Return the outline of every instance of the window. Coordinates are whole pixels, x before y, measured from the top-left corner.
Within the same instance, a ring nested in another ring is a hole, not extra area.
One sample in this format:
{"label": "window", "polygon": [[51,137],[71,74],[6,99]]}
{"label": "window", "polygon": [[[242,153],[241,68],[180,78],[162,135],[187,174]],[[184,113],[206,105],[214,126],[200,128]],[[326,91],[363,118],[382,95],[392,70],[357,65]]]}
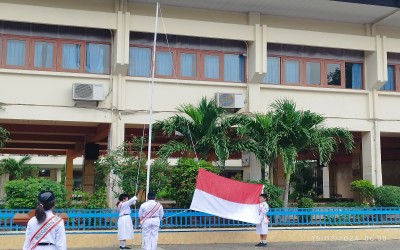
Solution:
{"label": "window", "polygon": [[61,53],[61,65],[60,65],[63,70],[70,71],[78,71],[80,70],[82,65],[81,62],[82,55],[81,54],[81,50],[82,44],[76,43],[64,43],[62,44]]}
{"label": "window", "polygon": [[319,62],[313,62],[309,61],[305,63],[306,69],[306,84],[315,85],[321,85],[321,63]]}
{"label": "window", "polygon": [[173,53],[168,51],[157,51],[156,54],[156,60],[155,75],[163,77],[168,76],[173,76]]}
{"label": "window", "polygon": [[111,35],[109,30],[49,25],[42,25],[36,24],[0,21],[0,55],[0,66],[7,68],[13,68],[35,70],[56,71],[75,72],[101,74],[110,74],[111,42]]}
{"label": "window", "polygon": [[267,73],[262,82],[263,83],[276,84],[280,84],[280,58],[278,57],[267,57]]}
{"label": "window", "polygon": [[182,52],[184,53],[180,53],[180,77],[183,78],[196,78],[197,74],[197,54],[195,53],[189,53]]}
{"label": "window", "polygon": [[243,82],[244,80],[244,59],[242,55],[234,54],[224,54],[224,81],[235,82]]}
{"label": "window", "polygon": [[[155,77],[172,78],[209,81],[245,82],[245,58],[243,55],[247,50],[246,43],[239,41],[193,37],[169,35],[167,41],[164,35],[158,35],[157,40],[157,46],[155,66]],[[130,39],[131,44],[130,51],[130,63],[128,75],[135,76],[150,77],[153,39],[153,34],[148,33],[132,32]]]}
{"label": "window", "polygon": [[40,40],[34,39],[33,42],[33,67],[37,69],[46,70],[54,70],[55,68],[56,53],[53,51],[55,51],[56,43],[52,41]]}
{"label": "window", "polygon": [[24,68],[28,66],[27,63],[27,49],[28,43],[26,39],[20,38],[6,38],[5,40],[5,44],[3,52],[3,55],[5,55],[5,63],[6,67],[20,68]]}
{"label": "window", "polygon": [[395,66],[388,66],[387,69],[388,80],[380,89],[380,90],[393,91],[395,90]]}
{"label": "window", "polygon": [[205,78],[209,79],[218,80],[219,80],[220,76],[220,57],[216,55],[205,55],[204,58],[204,71],[203,73]]}
{"label": "window", "polygon": [[346,84],[346,88],[351,89],[362,89],[362,64],[360,63],[356,63],[346,62],[345,65],[345,70]]}
{"label": "window", "polygon": [[87,43],[86,48],[86,72],[90,73],[105,74],[109,74],[110,64],[110,45],[106,44],[91,43]]}
{"label": "window", "polygon": [[364,53],[361,51],[326,48],[303,46],[279,44],[268,44],[267,72],[261,83],[273,84],[296,85],[311,86],[315,87],[317,86],[335,88],[342,88],[363,89],[363,67]]}
{"label": "window", "polygon": [[283,65],[284,63],[284,83],[289,84],[300,84],[300,66],[301,64],[299,60],[287,59],[285,59]]}
{"label": "window", "polygon": [[128,75],[135,76],[148,77],[150,76],[151,60],[151,49],[149,48],[134,47],[130,47],[130,62]]}
{"label": "window", "polygon": [[326,76],[327,84],[331,86],[342,86],[343,81],[342,76],[343,76],[342,71],[343,73],[342,67],[343,69],[343,64],[341,63],[328,63],[330,62],[326,63]]}

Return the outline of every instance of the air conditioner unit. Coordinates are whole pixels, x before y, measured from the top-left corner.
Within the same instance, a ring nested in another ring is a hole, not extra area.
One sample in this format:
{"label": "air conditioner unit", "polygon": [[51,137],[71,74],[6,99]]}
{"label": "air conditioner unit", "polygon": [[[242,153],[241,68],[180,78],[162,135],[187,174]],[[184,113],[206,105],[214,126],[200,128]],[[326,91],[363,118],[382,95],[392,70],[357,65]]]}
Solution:
{"label": "air conditioner unit", "polygon": [[104,100],[103,88],[103,84],[95,84],[77,83],[73,83],[73,89],[72,87],[73,93],[73,99],[79,101],[100,101]]}
{"label": "air conditioner unit", "polygon": [[235,112],[244,107],[244,99],[243,94],[239,93],[216,93],[215,96],[217,106],[222,107],[228,109],[234,110]]}

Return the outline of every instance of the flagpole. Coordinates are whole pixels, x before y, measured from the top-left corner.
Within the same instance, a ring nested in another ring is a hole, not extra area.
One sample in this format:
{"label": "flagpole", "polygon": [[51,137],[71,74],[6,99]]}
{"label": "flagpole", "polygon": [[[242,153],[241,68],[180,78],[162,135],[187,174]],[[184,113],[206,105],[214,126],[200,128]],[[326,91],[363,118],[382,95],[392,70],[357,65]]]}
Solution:
{"label": "flagpole", "polygon": [[153,44],[152,65],[152,74],[151,89],[150,93],[149,118],[149,133],[148,146],[147,167],[147,171],[146,192],[146,201],[148,200],[149,186],[150,175],[151,159],[151,150],[152,126],[153,120],[152,122],[153,110],[153,96],[154,86],[155,68],[156,46],[157,36],[158,18],[159,6],[159,2],[157,2],[157,6],[156,13],[154,39]]}

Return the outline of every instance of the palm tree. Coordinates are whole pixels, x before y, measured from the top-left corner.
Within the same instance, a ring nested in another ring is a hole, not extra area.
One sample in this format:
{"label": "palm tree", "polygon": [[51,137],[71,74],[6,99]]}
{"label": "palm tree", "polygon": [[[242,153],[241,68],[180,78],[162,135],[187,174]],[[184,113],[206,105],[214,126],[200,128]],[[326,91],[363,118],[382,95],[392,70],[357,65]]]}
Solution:
{"label": "palm tree", "polygon": [[328,165],[334,153],[337,152],[339,143],[343,143],[346,152],[350,153],[354,147],[354,142],[352,134],[348,131],[342,128],[327,128],[322,125],[325,119],[322,115],[309,111],[296,110],[296,105],[293,101],[286,99],[274,101],[271,106],[272,107],[274,127],[275,133],[279,135],[277,143],[278,153],[282,159],[284,170],[285,183],[284,202],[284,206],[287,207],[288,202],[289,184],[291,179],[291,175],[294,173],[298,154],[301,152],[311,152],[318,158],[323,165]]}
{"label": "palm tree", "polygon": [[231,117],[227,116],[225,109],[217,106],[215,100],[208,100],[203,96],[198,106],[187,104],[182,105],[176,109],[182,113],[158,122],[154,124],[155,131],[162,131],[164,135],[174,137],[174,139],[163,145],[158,152],[159,156],[166,158],[177,152],[186,153],[190,152],[195,153],[198,158],[205,160],[209,160],[214,154],[223,167],[226,161],[232,152],[248,150],[252,149],[251,143],[237,133],[237,126],[244,121],[244,117],[238,115]]}
{"label": "palm tree", "polygon": [[1,127],[0,128],[0,149],[2,149],[7,141],[8,139],[9,132],[5,129]]}
{"label": "palm tree", "polygon": [[32,158],[29,156],[24,156],[18,161],[17,161],[13,158],[8,158],[0,160],[0,175],[4,174],[5,173],[9,173],[12,180],[13,179],[18,180],[22,179],[26,179],[31,176],[33,171],[38,171],[39,168],[37,166],[33,165],[26,164],[26,162],[30,160]]}
{"label": "palm tree", "polygon": [[270,183],[272,183],[272,166],[275,161],[277,157],[278,151],[277,144],[279,135],[274,131],[273,122],[273,112],[268,112],[267,114],[263,114],[257,113],[246,117],[249,119],[245,122],[243,126],[239,127],[239,132],[247,137],[247,139],[253,142],[255,150],[252,151],[261,164],[261,172],[262,180],[266,179],[265,178],[265,170],[268,165],[270,168]]}

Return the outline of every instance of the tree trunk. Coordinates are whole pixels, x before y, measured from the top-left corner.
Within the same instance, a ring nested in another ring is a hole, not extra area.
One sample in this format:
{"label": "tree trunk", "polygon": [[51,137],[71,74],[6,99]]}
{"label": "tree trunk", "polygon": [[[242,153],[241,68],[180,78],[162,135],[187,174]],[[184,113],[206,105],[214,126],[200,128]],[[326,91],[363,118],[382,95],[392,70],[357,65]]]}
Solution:
{"label": "tree trunk", "polygon": [[289,187],[290,179],[286,180],[285,179],[285,184],[284,199],[284,208],[287,208],[288,207],[288,203]]}

